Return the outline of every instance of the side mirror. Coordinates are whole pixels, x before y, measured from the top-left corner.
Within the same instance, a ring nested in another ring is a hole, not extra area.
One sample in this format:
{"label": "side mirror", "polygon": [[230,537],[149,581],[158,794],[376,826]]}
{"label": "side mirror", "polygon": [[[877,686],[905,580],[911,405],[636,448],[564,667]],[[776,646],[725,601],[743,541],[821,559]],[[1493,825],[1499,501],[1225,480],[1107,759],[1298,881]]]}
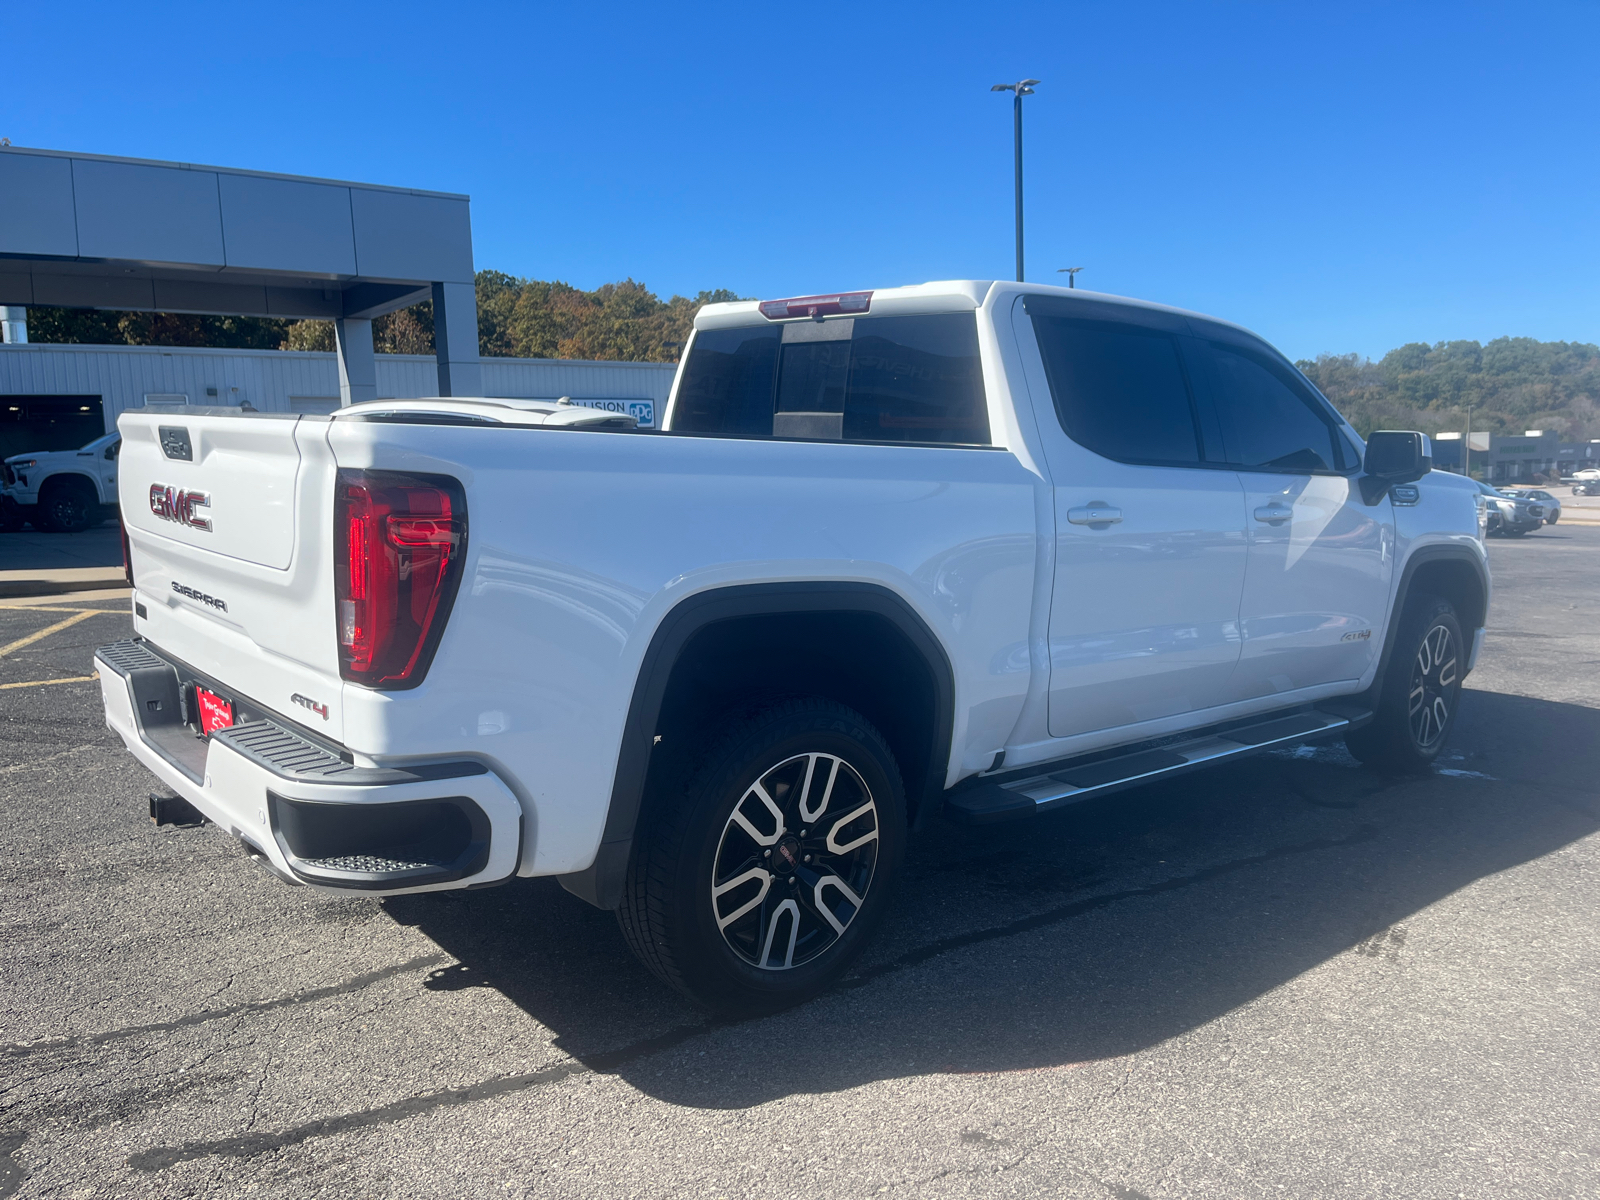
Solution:
{"label": "side mirror", "polygon": [[1380,501],[1392,486],[1414,482],[1433,470],[1431,440],[1424,434],[1414,431],[1376,431],[1367,439],[1364,463],[1365,474],[1360,481],[1364,502],[1371,507]]}

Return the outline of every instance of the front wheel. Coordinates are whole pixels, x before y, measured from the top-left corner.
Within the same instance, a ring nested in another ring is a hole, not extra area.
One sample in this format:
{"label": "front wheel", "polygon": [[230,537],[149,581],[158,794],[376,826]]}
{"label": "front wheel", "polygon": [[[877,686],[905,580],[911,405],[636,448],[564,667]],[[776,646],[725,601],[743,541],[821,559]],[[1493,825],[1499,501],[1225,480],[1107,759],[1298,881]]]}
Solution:
{"label": "front wheel", "polygon": [[859,713],[830,699],[800,698],[782,702],[730,723],[702,758],[681,795],[661,797],[646,823],[625,884],[618,920],[629,946],[659,978],[703,1006],[726,1012],[768,1011],[808,999],[834,982],[863,947],[882,917],[903,851],[906,825],[903,787],[893,755],[881,735]]}
{"label": "front wheel", "polygon": [[70,533],[81,532],[97,522],[99,517],[99,501],[92,488],[88,484],[69,479],[58,483],[48,485],[38,504],[39,513],[46,527],[53,531]]}
{"label": "front wheel", "polygon": [[1346,743],[1351,753],[1369,767],[1390,773],[1425,772],[1442,749],[1453,726],[1460,695],[1465,648],[1459,624],[1452,605],[1441,597],[1414,597],[1401,621],[1374,717],[1369,724],[1346,735]]}

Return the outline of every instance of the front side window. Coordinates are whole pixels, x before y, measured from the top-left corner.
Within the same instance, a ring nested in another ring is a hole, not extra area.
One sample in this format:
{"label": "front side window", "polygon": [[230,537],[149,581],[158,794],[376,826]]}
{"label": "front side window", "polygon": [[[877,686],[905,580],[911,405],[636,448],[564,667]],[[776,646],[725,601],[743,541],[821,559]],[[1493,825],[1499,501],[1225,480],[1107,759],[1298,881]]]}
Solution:
{"label": "front side window", "polygon": [[1133,325],[1039,314],[1031,316],[1052,397],[1062,428],[1073,441],[1102,456],[1124,462],[1188,466],[1199,465],[1201,458],[1193,405],[1176,338],[1164,332]]}
{"label": "front side window", "polygon": [[1345,445],[1312,397],[1292,385],[1286,373],[1258,357],[1215,342],[1205,342],[1200,349],[1211,369],[1213,399],[1222,428],[1229,463],[1244,470],[1296,473],[1331,472],[1343,469],[1354,448]]}

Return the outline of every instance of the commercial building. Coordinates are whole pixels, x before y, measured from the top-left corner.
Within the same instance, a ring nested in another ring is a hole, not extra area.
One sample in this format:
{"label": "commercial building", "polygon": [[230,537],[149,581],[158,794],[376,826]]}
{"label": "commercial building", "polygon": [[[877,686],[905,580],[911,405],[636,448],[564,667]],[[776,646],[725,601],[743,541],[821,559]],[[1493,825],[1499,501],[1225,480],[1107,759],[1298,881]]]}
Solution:
{"label": "commercial building", "polygon": [[[75,447],[112,428],[122,410],[143,405],[249,405],[260,411],[320,412],[365,399],[479,395],[573,400],[633,414],[646,428],[654,424],[670,388],[672,365],[479,358],[469,199],[465,195],[184,164],[0,146],[0,454]],[[334,324],[337,353],[26,344],[27,306],[322,319]],[[371,319],[426,300],[433,304],[436,355],[430,357],[375,355]]]}
{"label": "commercial building", "polygon": [[1548,479],[1556,475],[1569,476],[1576,470],[1600,466],[1600,440],[1566,442],[1554,431],[1530,430],[1519,436],[1472,432],[1470,447],[1466,447],[1466,436],[1460,432],[1442,432],[1433,437],[1435,467],[1461,472],[1469,451],[1472,467],[1492,483],[1531,482],[1536,475]]}

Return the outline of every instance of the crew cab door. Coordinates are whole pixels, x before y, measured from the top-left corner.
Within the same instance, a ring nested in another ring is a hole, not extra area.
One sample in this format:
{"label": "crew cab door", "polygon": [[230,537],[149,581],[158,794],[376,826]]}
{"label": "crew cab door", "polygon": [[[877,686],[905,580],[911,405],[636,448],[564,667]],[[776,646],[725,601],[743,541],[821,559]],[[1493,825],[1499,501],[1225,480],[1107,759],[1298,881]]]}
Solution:
{"label": "crew cab door", "polygon": [[1237,473],[1207,465],[1206,434],[1181,347],[1188,328],[1175,314],[1052,297],[1025,296],[1014,321],[1054,488],[1056,567],[1049,619],[1050,675],[1048,730],[1054,738],[1179,716],[1224,703],[1239,655],[1238,614],[1247,561],[1244,500]]}
{"label": "crew cab door", "polygon": [[1239,331],[1192,322],[1200,336],[1191,343],[1196,379],[1216,413],[1227,453],[1244,490],[1250,553],[1240,609],[1241,652],[1229,698],[1245,700],[1362,678],[1380,652],[1393,562],[1393,517],[1387,500],[1367,507],[1359,490],[1360,454],[1335,414],[1273,350]]}

